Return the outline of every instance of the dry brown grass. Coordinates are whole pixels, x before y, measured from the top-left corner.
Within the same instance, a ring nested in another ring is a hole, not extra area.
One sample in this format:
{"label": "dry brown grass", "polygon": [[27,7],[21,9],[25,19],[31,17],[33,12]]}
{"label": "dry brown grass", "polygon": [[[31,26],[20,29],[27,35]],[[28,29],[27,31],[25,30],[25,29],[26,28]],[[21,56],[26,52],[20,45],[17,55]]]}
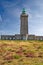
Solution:
{"label": "dry brown grass", "polygon": [[43,41],[34,41],[32,40],[28,41],[14,40],[0,40],[0,65],[43,65]]}

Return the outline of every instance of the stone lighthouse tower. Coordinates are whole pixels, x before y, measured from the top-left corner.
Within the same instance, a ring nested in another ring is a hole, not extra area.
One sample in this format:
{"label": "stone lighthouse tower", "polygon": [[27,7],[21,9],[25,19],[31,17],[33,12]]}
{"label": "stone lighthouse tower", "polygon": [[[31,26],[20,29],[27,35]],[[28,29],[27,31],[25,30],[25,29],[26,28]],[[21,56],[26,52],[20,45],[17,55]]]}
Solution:
{"label": "stone lighthouse tower", "polygon": [[20,33],[21,35],[25,35],[28,34],[28,15],[26,13],[25,9],[23,8],[20,18]]}

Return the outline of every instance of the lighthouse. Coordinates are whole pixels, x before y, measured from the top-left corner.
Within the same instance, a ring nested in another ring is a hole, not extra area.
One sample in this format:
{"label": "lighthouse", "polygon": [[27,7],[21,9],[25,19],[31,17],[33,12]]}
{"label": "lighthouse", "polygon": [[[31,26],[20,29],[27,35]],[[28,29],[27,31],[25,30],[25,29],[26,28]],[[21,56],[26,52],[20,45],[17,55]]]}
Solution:
{"label": "lighthouse", "polygon": [[27,15],[25,10],[24,7],[20,16],[20,33],[21,35],[25,35],[28,34],[28,15]]}

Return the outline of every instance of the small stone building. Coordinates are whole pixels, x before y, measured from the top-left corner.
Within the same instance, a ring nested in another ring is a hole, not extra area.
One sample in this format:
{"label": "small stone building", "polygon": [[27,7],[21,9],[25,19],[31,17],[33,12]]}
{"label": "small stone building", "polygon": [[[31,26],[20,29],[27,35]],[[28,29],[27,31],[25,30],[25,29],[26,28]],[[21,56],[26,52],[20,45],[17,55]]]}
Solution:
{"label": "small stone building", "polygon": [[4,40],[15,40],[15,36],[13,35],[1,35],[1,39]]}
{"label": "small stone building", "polygon": [[43,40],[43,36],[35,36],[35,40]]}
{"label": "small stone building", "polygon": [[35,40],[35,35],[28,35],[28,40]]}

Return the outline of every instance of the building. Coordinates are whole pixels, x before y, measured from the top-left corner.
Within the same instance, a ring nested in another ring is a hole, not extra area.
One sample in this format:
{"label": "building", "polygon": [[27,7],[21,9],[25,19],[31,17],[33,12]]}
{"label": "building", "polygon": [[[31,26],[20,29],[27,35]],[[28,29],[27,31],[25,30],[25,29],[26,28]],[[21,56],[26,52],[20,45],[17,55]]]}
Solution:
{"label": "building", "polygon": [[1,35],[1,39],[4,40],[15,40],[15,35]]}
{"label": "building", "polygon": [[3,40],[43,40],[43,36],[37,36],[28,34],[28,14],[27,16],[26,12],[24,8],[20,16],[20,34],[10,35],[0,35],[0,39]]}

